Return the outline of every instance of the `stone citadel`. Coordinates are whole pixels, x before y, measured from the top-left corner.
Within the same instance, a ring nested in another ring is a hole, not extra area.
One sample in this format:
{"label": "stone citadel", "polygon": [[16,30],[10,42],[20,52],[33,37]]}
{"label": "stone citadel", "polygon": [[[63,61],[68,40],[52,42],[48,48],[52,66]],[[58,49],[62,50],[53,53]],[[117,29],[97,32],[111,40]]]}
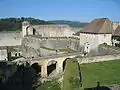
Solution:
{"label": "stone citadel", "polygon": [[[120,23],[113,22],[106,18],[99,18],[101,19],[96,19],[91,22],[91,23],[84,27],[81,31],[77,32],[77,33],[73,31],[71,27],[67,25],[56,25],[58,24],[52,25],[31,25],[29,22],[25,21],[22,24],[22,31],[20,32],[11,32],[5,33],[7,32],[2,32],[0,36],[1,36],[1,44],[0,42],[1,47],[5,47],[3,48],[1,48],[0,59],[1,60],[9,60],[9,56],[10,57],[16,62],[26,62],[30,63],[30,65],[37,63],[41,66],[41,75],[42,77],[46,77],[48,76],[47,69],[53,64],[55,64],[55,69],[57,70],[53,70],[52,73],[55,72],[59,73],[59,72],[63,71],[63,67],[66,60],[70,58],[72,58],[78,55],[78,54],[82,56],[83,55],[87,56],[96,55],[103,53],[105,54],[109,52],[108,51],[108,49],[102,48],[98,46],[102,44],[113,46],[115,46],[119,44],[119,43],[120,42],[115,39],[112,39],[113,36],[118,37],[120,36],[120,29],[119,27]],[[111,53],[118,52],[120,51],[110,50],[109,50]],[[53,59],[50,57],[47,56],[50,56],[54,57]],[[47,60],[46,57],[48,57]]]}

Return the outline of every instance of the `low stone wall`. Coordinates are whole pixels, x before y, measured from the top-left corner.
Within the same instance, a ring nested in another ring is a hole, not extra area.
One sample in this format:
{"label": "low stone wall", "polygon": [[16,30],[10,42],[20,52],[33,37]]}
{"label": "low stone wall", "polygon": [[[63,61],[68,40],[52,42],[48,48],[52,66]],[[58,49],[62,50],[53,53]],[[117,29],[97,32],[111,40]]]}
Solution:
{"label": "low stone wall", "polygon": [[[39,57],[43,56],[41,57],[48,56],[52,56],[56,55],[56,52],[55,50],[49,50],[41,48],[36,49],[28,46],[22,46],[22,56],[25,57]],[[63,52],[58,52],[57,54],[61,54]]]}
{"label": "low stone wall", "polygon": [[96,55],[107,54],[111,54],[120,53],[120,48],[118,47],[106,45],[101,44],[103,45],[99,45],[99,47],[91,51],[90,52],[88,55],[89,56]]}
{"label": "low stone wall", "polygon": [[120,53],[120,50],[118,50],[110,48],[102,47],[100,45],[98,49],[100,55],[101,54],[109,54],[116,53]]}
{"label": "low stone wall", "polygon": [[85,57],[77,58],[78,62],[81,64],[86,63],[99,62],[104,61],[108,61],[113,60],[120,59],[120,53],[118,54],[114,54],[108,55],[94,56]]}

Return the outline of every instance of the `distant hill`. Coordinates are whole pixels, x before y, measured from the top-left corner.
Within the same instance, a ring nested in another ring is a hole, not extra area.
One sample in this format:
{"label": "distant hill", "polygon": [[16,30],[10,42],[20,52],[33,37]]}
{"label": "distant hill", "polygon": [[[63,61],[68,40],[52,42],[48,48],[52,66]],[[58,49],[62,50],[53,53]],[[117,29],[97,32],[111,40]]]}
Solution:
{"label": "distant hill", "polygon": [[21,25],[23,21],[28,21],[32,24],[52,24],[52,23],[42,20],[31,18],[26,18],[22,17],[20,18],[8,18],[0,19],[0,31],[20,31],[21,29]]}
{"label": "distant hill", "polygon": [[67,24],[71,26],[72,27],[76,27],[78,28],[81,27],[79,28],[83,27],[89,23],[83,23],[75,21],[70,21],[62,20],[48,21],[38,19],[30,18],[32,17],[26,18],[22,17],[20,18],[4,18],[0,19],[0,31],[20,31],[21,29],[21,25],[23,21],[28,21],[32,24]]}
{"label": "distant hill", "polygon": [[62,20],[56,20],[54,21],[48,21],[49,23],[62,24],[66,24],[72,27],[81,28],[89,24],[89,23],[80,22],[76,21],[72,21]]}

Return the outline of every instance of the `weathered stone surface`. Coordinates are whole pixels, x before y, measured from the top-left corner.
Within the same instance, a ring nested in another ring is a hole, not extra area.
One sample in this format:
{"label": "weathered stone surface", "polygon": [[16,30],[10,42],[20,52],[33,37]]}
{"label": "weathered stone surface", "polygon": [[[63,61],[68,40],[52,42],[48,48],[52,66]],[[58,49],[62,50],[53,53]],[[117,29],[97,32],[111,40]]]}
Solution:
{"label": "weathered stone surface", "polygon": [[85,57],[81,58],[77,58],[77,59],[80,64],[85,63],[99,62],[104,61],[108,61],[113,60],[120,59],[120,54],[110,54],[112,55],[107,55],[93,56]]}

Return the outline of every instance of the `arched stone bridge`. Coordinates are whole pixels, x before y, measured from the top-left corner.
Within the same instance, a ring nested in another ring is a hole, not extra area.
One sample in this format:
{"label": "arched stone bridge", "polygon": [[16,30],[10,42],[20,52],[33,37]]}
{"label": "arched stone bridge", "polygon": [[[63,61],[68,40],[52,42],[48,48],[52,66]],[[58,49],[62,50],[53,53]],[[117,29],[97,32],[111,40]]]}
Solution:
{"label": "arched stone bridge", "polygon": [[25,63],[23,64],[27,63],[31,64],[29,65],[31,66],[36,63],[41,66],[41,77],[45,77],[44,78],[48,76],[48,71],[49,67],[51,64],[55,64],[55,67],[56,73],[60,73],[64,71],[65,65],[64,65],[66,61],[67,60],[75,57],[76,56],[81,55],[81,53],[79,52],[75,53],[72,53],[59,55],[51,56],[36,58],[28,59],[18,60],[14,62],[21,63]]}

